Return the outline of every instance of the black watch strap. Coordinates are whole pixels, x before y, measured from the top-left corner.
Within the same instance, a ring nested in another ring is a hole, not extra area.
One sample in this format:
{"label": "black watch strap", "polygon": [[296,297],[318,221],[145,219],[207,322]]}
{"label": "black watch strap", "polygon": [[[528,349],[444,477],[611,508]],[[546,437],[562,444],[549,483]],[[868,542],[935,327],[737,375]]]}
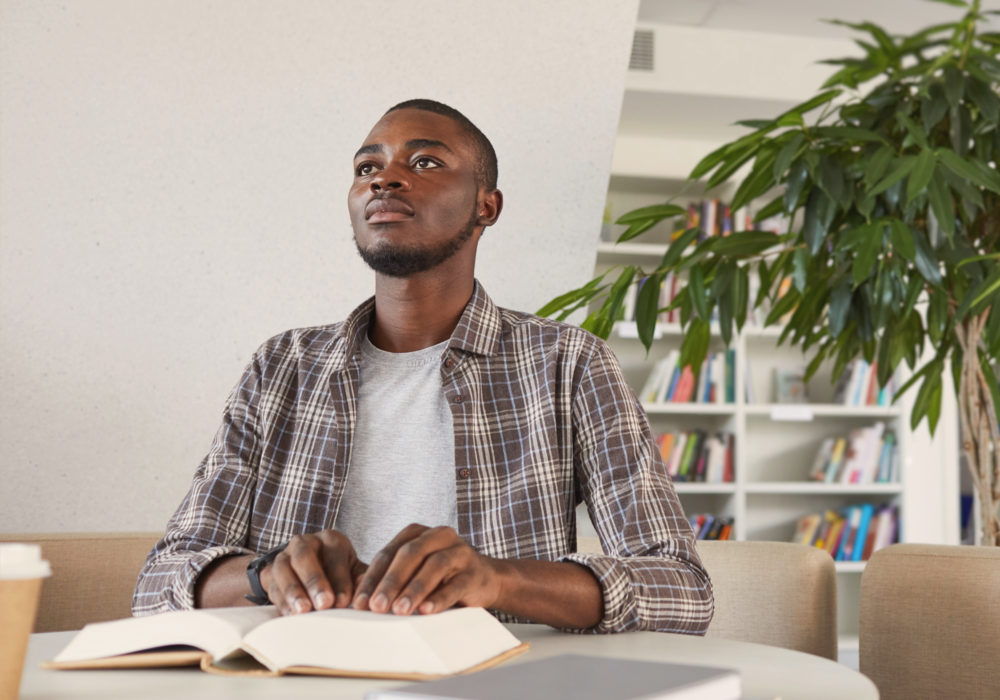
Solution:
{"label": "black watch strap", "polygon": [[269,604],[269,598],[267,593],[262,587],[260,581],[260,573],[264,567],[271,563],[289,544],[286,542],[251,560],[247,568],[247,574],[253,595],[245,595],[245,599],[257,605],[265,605]]}

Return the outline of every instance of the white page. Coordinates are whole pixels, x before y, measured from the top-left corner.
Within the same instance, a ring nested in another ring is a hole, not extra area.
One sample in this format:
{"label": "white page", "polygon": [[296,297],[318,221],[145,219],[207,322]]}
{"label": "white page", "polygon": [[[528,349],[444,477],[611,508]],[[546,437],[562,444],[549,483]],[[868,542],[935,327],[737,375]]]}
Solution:
{"label": "white page", "polygon": [[81,661],[115,656],[168,645],[187,645],[196,647],[208,652],[215,658],[220,658],[237,649],[243,636],[256,626],[278,615],[274,606],[266,606],[168,612],[147,617],[125,619],[87,625],[56,658],[56,662]]}
{"label": "white page", "polygon": [[437,674],[455,673],[517,646],[521,643],[482,608],[464,608],[433,615],[405,617],[345,609],[329,610],[285,617],[273,621],[254,630],[244,638],[243,648],[272,670],[284,669],[290,666],[310,666],[354,671]]}

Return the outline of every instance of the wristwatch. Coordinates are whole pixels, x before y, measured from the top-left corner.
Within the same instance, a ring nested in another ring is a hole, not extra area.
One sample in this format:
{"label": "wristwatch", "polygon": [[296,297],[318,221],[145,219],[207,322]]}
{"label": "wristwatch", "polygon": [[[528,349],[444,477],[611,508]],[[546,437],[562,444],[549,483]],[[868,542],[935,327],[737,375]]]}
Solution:
{"label": "wristwatch", "polygon": [[265,605],[269,604],[269,598],[267,593],[262,587],[260,581],[260,572],[278,556],[289,544],[286,542],[251,560],[247,568],[247,574],[253,595],[244,595],[245,599],[256,605]]}

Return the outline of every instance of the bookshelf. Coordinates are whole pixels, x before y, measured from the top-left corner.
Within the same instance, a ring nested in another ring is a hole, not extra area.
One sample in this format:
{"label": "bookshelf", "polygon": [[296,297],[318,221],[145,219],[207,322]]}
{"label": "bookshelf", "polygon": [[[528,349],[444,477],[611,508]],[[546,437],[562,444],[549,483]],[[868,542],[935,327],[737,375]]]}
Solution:
{"label": "bookshelf", "polygon": [[[906,406],[846,406],[833,403],[832,362],[822,367],[808,384],[810,404],[773,404],[773,370],[780,366],[802,366],[808,361],[797,347],[775,347],[781,328],[753,326],[749,320],[742,333],[734,337],[736,401],[731,404],[668,403],[644,404],[653,435],[675,430],[703,429],[711,433],[725,431],[735,435],[735,480],[731,483],[674,483],[686,514],[711,513],[733,518],[735,540],[791,542],[800,516],[866,503],[894,505],[898,510],[898,541],[906,541],[907,501],[906,465],[911,440]],[[807,478],[815,455],[823,439],[845,435],[851,430],[869,426],[880,420],[897,436],[901,466],[898,483],[824,484]],[[608,340],[634,390],[639,393],[657,359],[680,347],[682,332],[678,323],[659,323],[648,358],[633,323],[618,322]],[[599,241],[594,274],[600,274],[616,265],[640,265],[647,270],[653,270],[665,252],[673,229],[669,222],[663,222],[637,240],[621,244]],[[687,185],[664,179],[612,176],[609,192],[614,218],[634,208],[661,203]],[[839,635],[846,650],[857,640],[862,562],[835,562],[838,578]],[[694,185],[674,200],[682,205],[705,198],[730,199],[735,188],[731,185],[708,194]],[[709,352],[725,349],[717,328],[713,328]],[[748,379],[753,383],[755,402],[748,404],[745,387]],[[612,240],[625,228],[614,226]]]}

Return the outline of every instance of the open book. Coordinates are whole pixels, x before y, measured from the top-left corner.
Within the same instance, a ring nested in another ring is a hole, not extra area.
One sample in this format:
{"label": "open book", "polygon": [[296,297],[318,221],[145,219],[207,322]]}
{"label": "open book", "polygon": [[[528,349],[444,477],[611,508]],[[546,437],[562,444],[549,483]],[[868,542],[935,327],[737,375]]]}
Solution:
{"label": "open book", "polygon": [[482,608],[461,608],[424,616],[396,616],[349,609],[338,609],[281,617],[273,606],[254,608],[227,608],[175,612],[87,625],[53,661],[41,665],[47,669],[125,668],[200,665],[203,670],[217,674],[275,676],[286,673],[423,680],[482,670],[527,650],[502,624]]}

